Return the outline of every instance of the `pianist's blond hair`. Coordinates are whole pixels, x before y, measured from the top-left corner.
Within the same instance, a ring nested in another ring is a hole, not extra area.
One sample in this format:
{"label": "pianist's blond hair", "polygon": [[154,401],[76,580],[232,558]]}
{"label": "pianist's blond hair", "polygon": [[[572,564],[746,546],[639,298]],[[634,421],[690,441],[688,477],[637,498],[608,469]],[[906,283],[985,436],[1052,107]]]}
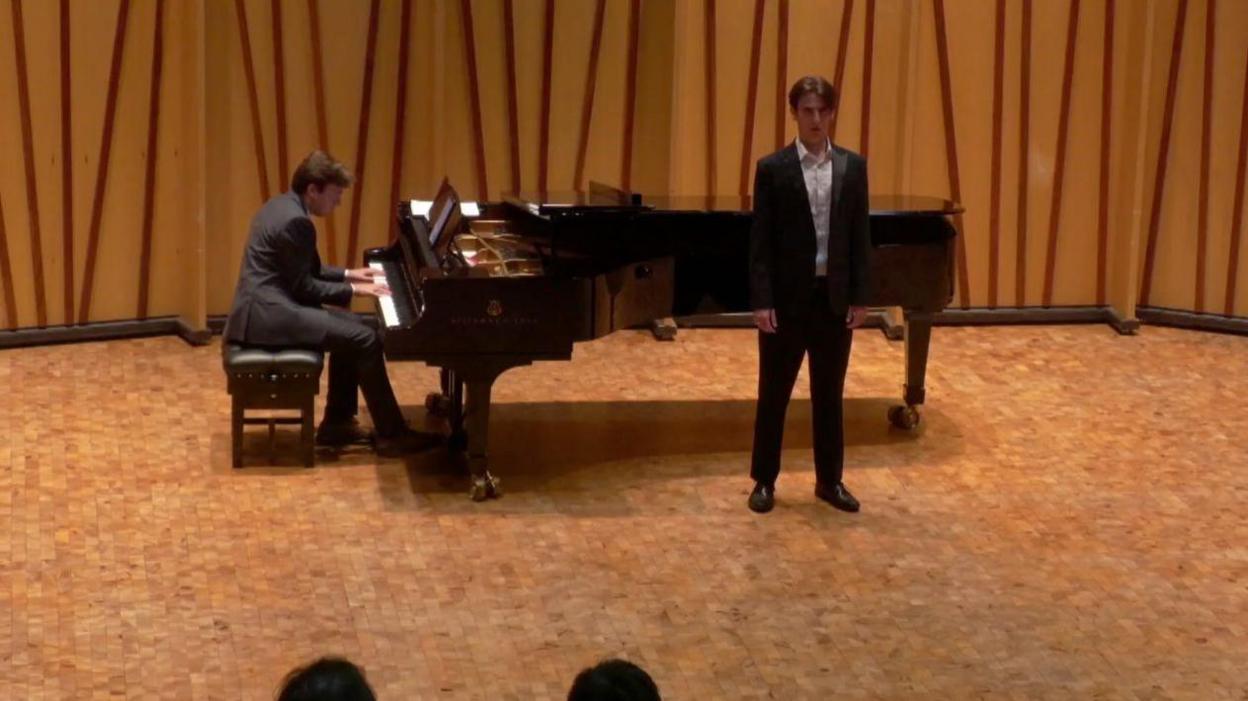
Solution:
{"label": "pianist's blond hair", "polygon": [[291,190],[300,195],[304,194],[309,186],[313,184],[317,185],[320,190],[331,184],[345,188],[350,187],[354,179],[350,171],[342,164],[323,151],[315,149],[299,164],[292,177]]}

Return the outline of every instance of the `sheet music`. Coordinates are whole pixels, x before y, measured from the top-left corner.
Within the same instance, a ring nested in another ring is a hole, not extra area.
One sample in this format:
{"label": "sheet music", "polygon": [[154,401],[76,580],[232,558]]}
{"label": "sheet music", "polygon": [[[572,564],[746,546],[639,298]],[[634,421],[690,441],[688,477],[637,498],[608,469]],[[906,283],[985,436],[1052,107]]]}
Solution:
{"label": "sheet music", "polygon": [[[419,216],[428,217],[433,202],[426,200],[411,200],[409,203],[410,211],[413,216]],[[463,216],[472,217],[480,216],[480,208],[477,202],[473,201],[465,201],[460,203],[460,211]]]}

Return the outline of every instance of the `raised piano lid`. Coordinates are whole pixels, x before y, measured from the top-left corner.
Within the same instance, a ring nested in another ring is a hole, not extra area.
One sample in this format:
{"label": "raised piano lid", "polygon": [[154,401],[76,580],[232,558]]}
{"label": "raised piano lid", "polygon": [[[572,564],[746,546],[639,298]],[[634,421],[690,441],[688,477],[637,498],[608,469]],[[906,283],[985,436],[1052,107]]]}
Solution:
{"label": "raised piano lid", "polygon": [[[541,193],[524,191],[506,198],[539,214],[581,210],[597,211],[616,210],[643,211],[748,213],[752,211],[752,197],[736,195],[704,196],[695,195],[681,196],[644,196],[641,205],[621,204],[618,200],[605,202],[595,192],[565,191]],[[944,198],[916,195],[881,194],[870,196],[870,215],[875,216],[948,216],[962,213],[965,209],[958,203]]]}
{"label": "raised piano lid", "polygon": [[538,215],[567,215],[583,213],[633,213],[653,210],[652,204],[643,204],[637,195],[591,181],[589,191],[566,191],[548,192],[522,191],[518,193],[506,193],[503,199]]}
{"label": "raised piano lid", "polygon": [[[883,194],[870,196],[870,215],[875,216],[947,216],[961,213],[965,210],[960,204],[946,199],[927,196]],[[659,211],[721,212],[751,213],[752,209],[752,196],[722,195],[718,196],[664,196],[648,197],[644,199]]]}

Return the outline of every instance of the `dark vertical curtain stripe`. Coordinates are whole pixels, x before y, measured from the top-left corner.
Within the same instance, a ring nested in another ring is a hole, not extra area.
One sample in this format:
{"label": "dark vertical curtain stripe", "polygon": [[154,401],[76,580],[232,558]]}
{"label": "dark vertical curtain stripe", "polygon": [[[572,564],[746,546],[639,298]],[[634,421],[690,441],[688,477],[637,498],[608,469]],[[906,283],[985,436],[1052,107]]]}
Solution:
{"label": "dark vertical curtain stripe", "polygon": [[236,0],[235,4],[246,79],[248,90],[248,100],[261,200],[266,201],[272,196],[268,179],[267,158],[264,145],[262,127],[259,110],[259,104],[246,10],[243,0]]}
{"label": "dark vertical curtain stripe", "polygon": [[63,317],[65,325],[72,324],[74,316],[74,283],[75,271],[74,256],[73,187],[72,166],[73,162],[72,135],[71,59],[70,44],[69,0],[60,0],[60,65],[62,184],[62,247],[63,269]]}
{"label": "dark vertical curtain stripe", "polygon": [[104,194],[107,181],[116,111],[117,95],[120,83],[121,63],[124,51],[130,0],[121,0],[114,36],[100,152],[88,230],[88,238],[83,281],[78,309],[78,323],[85,323],[89,320],[94,271],[99,243]]}
{"label": "dark vertical curtain stripe", "polygon": [[860,134],[860,150],[864,158],[868,156],[870,144],[870,115],[871,109],[874,38],[875,14],[875,0],[867,0],[866,7],[864,46],[863,82],[862,89],[863,93],[862,102]]}
{"label": "dark vertical curtain stripe", "polygon": [[543,35],[543,57],[542,96],[540,120],[538,184],[538,191],[543,198],[548,190],[549,144],[550,115],[554,28],[555,0],[546,0]]}
{"label": "dark vertical curtain stripe", "polygon": [[380,0],[372,0],[370,8],[361,98],[361,108],[356,141],[355,174],[355,195],[349,225],[347,250],[343,265],[349,268],[357,264],[356,257],[358,242],[360,217],[363,209],[364,197],[364,187],[366,180],[367,139],[371,113],[371,99],[380,9]]}
{"label": "dark vertical curtain stripe", "polygon": [[14,47],[25,172],[32,270],[35,289],[37,324],[42,327],[47,325],[47,312],[45,282],[42,255],[42,240],[38,202],[28,76],[22,7],[22,0],[11,0],[11,6],[14,40]]}
{"label": "dark vertical curtain stripe", "polygon": [[140,277],[138,295],[137,316],[140,320],[148,317],[151,270],[151,256],[153,229],[155,179],[158,155],[159,117],[160,95],[163,60],[163,34],[164,0],[156,0],[152,64],[149,91],[149,104],[147,144],[144,185],[144,195],[141,236]]}
{"label": "dark vertical curtain stripe", "polygon": [[717,139],[715,117],[717,111],[715,82],[716,78],[716,0],[706,0],[704,11],[705,72],[706,106],[706,194],[709,198],[716,193],[717,166],[716,143]]}
{"label": "dark vertical curtain stripe", "polygon": [[[289,169],[287,136],[287,122],[284,67],[284,54],[282,28],[281,0],[271,0],[272,28],[272,35],[274,55],[274,75],[278,154],[279,184],[292,175]],[[279,185],[279,190],[284,188]]]}
{"label": "dark vertical curtain stripe", "polygon": [[506,85],[508,112],[510,171],[511,179],[510,186],[513,192],[519,192],[521,187],[517,89],[516,82],[516,62],[514,16],[513,0],[504,0],[504,28]]}
{"label": "dark vertical curtain stripe", "polygon": [[605,13],[605,0],[597,0],[590,49],[589,61],[583,98],[578,145],[574,173],[574,189],[581,190],[584,186],[584,176],[592,117]]}
{"label": "dark vertical curtain stripe", "polygon": [[[308,0],[307,4],[310,19],[311,49],[314,95],[317,124],[318,148],[329,152],[328,133],[324,79],[323,55],[318,4],[317,0]],[[327,259],[331,265],[337,265],[337,235],[334,215],[332,214],[324,218],[326,233],[326,241]]]}
{"label": "dark vertical curtain stripe", "polygon": [[1098,212],[1097,294],[1097,305],[1106,305],[1107,295],[1109,192],[1111,131],[1114,26],[1114,9],[1115,0],[1106,0],[1102,61],[1102,86]]}
{"label": "dark vertical curtain stripe", "polygon": [[1242,94],[1241,117],[1235,187],[1234,188],[1230,247],[1227,266],[1227,283],[1223,313],[1228,316],[1234,313],[1237,274],[1243,225],[1243,216],[1246,174],[1248,176],[1248,52],[1246,52],[1244,79]]}
{"label": "dark vertical curtain stripe", "polygon": [[742,197],[748,195],[750,186],[750,167],[755,119],[762,36],[762,29],[764,10],[764,0],[755,0],[755,8],[752,29],[752,37],[746,100],[744,134],[740,170],[739,193]]}
{"label": "dark vertical curtain stripe", "polygon": [[1074,63],[1080,5],[1080,0],[1072,0],[1069,12],[1065,51],[1062,88],[1059,111],[1059,122],[1056,149],[1056,158],[1049,221],[1049,228],[1045,261],[1045,272],[1042,305],[1047,307],[1052,305],[1054,289],[1056,257],[1060,227],[1061,208],[1068,139],[1071,97],[1075,68]]}
{"label": "dark vertical curtain stripe", "polygon": [[1215,36],[1216,0],[1207,0],[1206,8],[1201,139],[1201,161],[1198,190],[1198,211],[1194,306],[1196,312],[1203,313],[1206,307],[1205,296],[1208,244],[1208,215],[1210,178],[1212,99],[1215,46]]}
{"label": "dark vertical curtain stripe", "polygon": [[621,179],[621,188],[631,192],[633,134],[636,106],[641,0],[630,0],[627,69],[625,105],[625,115],[622,138]]}
{"label": "dark vertical curtain stripe", "polygon": [[[941,82],[941,92],[945,134],[945,143],[952,199],[961,203],[961,193],[953,105],[953,101],[944,5],[944,0],[934,0],[934,5],[939,71]],[[955,225],[958,232],[956,247],[956,258],[959,293],[963,308],[969,308],[969,287],[964,231],[961,214],[954,216]]]}
{"label": "dark vertical curtain stripe", "polygon": [[[847,58],[847,52],[850,35],[852,14],[854,0],[845,0],[842,10],[842,14],[836,63],[833,83],[839,93],[843,96],[843,81]],[[836,138],[837,123],[840,112],[839,106],[834,112],[829,127],[830,138],[835,142]]]}
{"label": "dark vertical curtain stripe", "polygon": [[1003,114],[1004,91],[1003,86],[1005,51],[1005,0],[996,0],[996,9],[994,31],[992,132],[990,183],[989,240],[988,273],[988,308],[997,308],[998,302],[1000,243],[1001,186]]}
{"label": "dark vertical curtain stripe", "polygon": [[1027,268],[1027,251],[1029,220],[1028,195],[1029,177],[1030,102],[1032,11],[1031,0],[1023,0],[1021,65],[1020,66],[1020,121],[1019,144],[1019,174],[1017,194],[1017,244],[1016,251],[1015,306],[1021,307],[1025,305]]}
{"label": "dark vertical curtain stripe", "polygon": [[461,0],[461,14],[465,35],[466,66],[471,108],[471,115],[474,139],[474,160],[478,190],[478,198],[482,200],[488,199],[488,183],[485,156],[480,94],[480,84],[475,51],[475,33],[470,0]]}
{"label": "dark vertical curtain stripe", "polygon": [[1140,299],[1141,305],[1149,305],[1157,242],[1159,233],[1161,212],[1165,189],[1168,157],[1173,124],[1174,104],[1177,92],[1178,72],[1182,54],[1183,38],[1187,12],[1187,0],[1180,0],[1173,34],[1161,135],[1156,163],[1153,196],[1142,277]]}
{"label": "dark vertical curtain stripe", "polygon": [[[392,154],[391,187],[388,205],[395,208],[400,198],[400,190],[402,182],[406,120],[406,109],[412,0],[402,0],[399,37],[398,75],[396,85],[396,104]],[[390,217],[391,240],[398,236],[397,217]]]}
{"label": "dark vertical curtain stripe", "polygon": [[784,146],[785,138],[787,91],[787,70],[789,18],[789,0],[780,0],[778,11],[777,53],[776,84],[776,102],[774,147],[778,150]]}

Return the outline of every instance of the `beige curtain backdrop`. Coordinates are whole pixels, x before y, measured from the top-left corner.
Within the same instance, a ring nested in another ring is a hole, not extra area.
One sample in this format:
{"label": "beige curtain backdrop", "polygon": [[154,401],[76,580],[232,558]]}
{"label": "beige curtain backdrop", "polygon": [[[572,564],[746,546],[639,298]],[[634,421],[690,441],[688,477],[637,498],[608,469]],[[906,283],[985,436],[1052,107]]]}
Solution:
{"label": "beige curtain backdrop", "polygon": [[445,175],[468,197],[495,197],[512,189],[566,191],[594,179],[648,194],[748,193],[754,160],[794,137],[781,100],[790,81],[811,72],[837,79],[843,94],[835,141],[868,155],[873,192],[952,196],[964,203],[957,307],[1109,306],[1130,319],[1139,305],[1248,317],[1248,253],[1234,242],[1242,219],[1248,4],[1226,0],[196,0],[0,1],[0,330],[175,315],[197,328],[228,309],[249,218],[265,196],[285,189],[290,171],[306,151],[321,145],[356,169],[360,181],[320,234],[325,259],[358,265],[362,249],[389,241],[396,198],[428,197]]}

